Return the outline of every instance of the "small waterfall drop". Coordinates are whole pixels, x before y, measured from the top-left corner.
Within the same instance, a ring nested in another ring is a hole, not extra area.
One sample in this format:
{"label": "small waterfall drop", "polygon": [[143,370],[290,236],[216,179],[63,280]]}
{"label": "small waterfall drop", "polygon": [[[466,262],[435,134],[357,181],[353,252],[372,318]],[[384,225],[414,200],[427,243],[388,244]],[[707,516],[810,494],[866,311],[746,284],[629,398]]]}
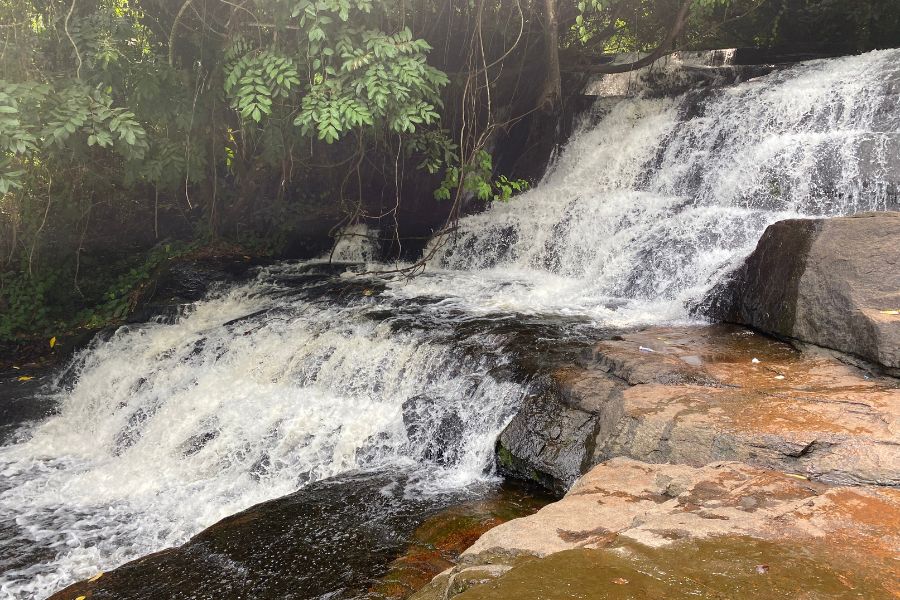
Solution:
{"label": "small waterfall drop", "polygon": [[[81,352],[71,374],[57,385],[58,412],[0,451],[0,598],[41,598],[66,584],[185,540],[223,517],[322,479],[354,471],[403,470],[417,493],[430,494],[491,478],[494,441],[529,389],[513,362],[518,349],[507,335],[543,318],[613,327],[688,320],[690,307],[749,254],[767,225],[787,217],[831,215],[896,208],[900,178],[900,49],[805,63],[736,86],[666,99],[633,98],[620,101],[573,138],[543,182],[526,194],[460,221],[458,233],[437,243],[435,261],[422,277],[324,276],[325,264],[281,265],[262,270],[256,279],[200,301],[176,320],[124,327]],[[335,261],[366,262],[377,259],[371,231],[359,226],[347,229],[330,257]],[[547,340],[545,329],[533,339]]]}
{"label": "small waterfall drop", "polygon": [[336,262],[351,262],[368,263],[376,260],[379,255],[379,233],[378,229],[372,229],[365,224],[359,223],[342,228],[337,234],[334,246],[327,258]]}

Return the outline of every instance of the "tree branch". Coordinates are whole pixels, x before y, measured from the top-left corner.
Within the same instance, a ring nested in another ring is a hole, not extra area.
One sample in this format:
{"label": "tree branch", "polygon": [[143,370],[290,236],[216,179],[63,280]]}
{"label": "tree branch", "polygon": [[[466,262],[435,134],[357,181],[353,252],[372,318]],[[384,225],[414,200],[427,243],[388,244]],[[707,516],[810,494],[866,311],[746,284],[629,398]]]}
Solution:
{"label": "tree branch", "polygon": [[686,26],[693,0],[685,0],[678,13],[675,20],[666,37],[655,50],[646,56],[634,62],[621,64],[604,64],[587,66],[579,71],[590,73],[601,74],[613,74],[630,72],[651,65],[663,56],[670,52],[674,43]]}
{"label": "tree branch", "polygon": [[72,0],[69,10],[64,20],[64,30],[74,50],[78,63],[76,70],[76,79],[80,79],[80,72],[82,65],[82,59],[78,47],[69,30],[69,21],[74,10],[76,2],[76,0]]}
{"label": "tree branch", "polygon": [[193,0],[186,0],[176,15],[169,36],[168,61],[170,66],[174,66],[174,53],[175,55],[174,44],[176,35],[176,31],[179,25],[185,11],[191,4]]}

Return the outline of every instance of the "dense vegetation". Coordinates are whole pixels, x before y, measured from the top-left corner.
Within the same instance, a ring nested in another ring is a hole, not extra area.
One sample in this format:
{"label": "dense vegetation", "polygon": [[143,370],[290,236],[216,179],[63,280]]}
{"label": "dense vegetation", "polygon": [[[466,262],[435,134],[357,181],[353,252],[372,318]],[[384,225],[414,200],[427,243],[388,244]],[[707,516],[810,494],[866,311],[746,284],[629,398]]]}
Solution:
{"label": "dense vegetation", "polygon": [[563,109],[566,77],[613,69],[604,58],[610,53],[637,50],[657,55],[673,49],[755,45],[797,52],[851,52],[896,45],[900,31],[900,3],[885,0],[473,0],[0,0],[0,339],[48,336],[74,326],[95,325],[123,317],[139,299],[142,287],[167,260],[211,245],[224,251],[277,252],[313,231],[323,233],[342,223],[373,220],[397,226],[409,210],[428,212],[431,226],[457,217],[468,199],[503,200],[527,185],[516,172],[498,172],[492,152],[497,136],[530,119],[551,119]]}

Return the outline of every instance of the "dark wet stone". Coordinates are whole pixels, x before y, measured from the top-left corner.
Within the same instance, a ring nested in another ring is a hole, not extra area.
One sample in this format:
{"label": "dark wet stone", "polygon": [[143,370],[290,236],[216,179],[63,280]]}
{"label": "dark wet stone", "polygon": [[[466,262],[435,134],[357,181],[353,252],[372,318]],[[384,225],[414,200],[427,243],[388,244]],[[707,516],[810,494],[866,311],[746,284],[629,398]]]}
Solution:
{"label": "dark wet stone", "polygon": [[268,261],[237,256],[204,258],[189,260],[175,260],[168,264],[156,275],[140,304],[128,319],[129,323],[140,323],[152,320],[172,323],[179,315],[183,307],[203,299],[213,290],[246,281],[254,275],[257,268]]}
{"label": "dark wet stone", "polygon": [[600,369],[583,369],[562,367],[550,375],[542,377],[535,393],[526,397],[520,410],[501,434],[498,444],[499,467],[505,475],[538,483],[558,494],[564,493],[575,480],[594,464],[592,454],[598,436],[604,437],[616,424],[622,413],[621,391],[626,385]]}
{"label": "dark wet stone", "polygon": [[217,438],[219,434],[219,430],[210,430],[190,437],[182,443],[180,447],[183,455],[187,457],[195,454],[201,450],[210,442]]}
{"label": "dark wet stone", "polygon": [[[45,370],[24,369],[26,370],[12,370],[7,374],[0,375],[0,445],[12,442],[15,438],[15,432],[24,425],[43,419],[53,413],[56,405],[55,399],[44,393],[45,388],[51,383],[52,376]],[[19,377],[33,377],[21,382]]]}
{"label": "dark wet stone", "polygon": [[477,503],[497,496],[495,489],[422,497],[407,489],[405,477],[382,474],[357,474],[314,483],[290,496],[267,502],[227,518],[198,534],[183,546],[144,557],[109,572],[96,581],[78,583],[50,597],[54,600],[71,600],[85,594],[94,600],[158,599],[181,600],[257,599],[261,600],[383,598],[367,590],[380,585],[379,579],[391,571],[390,564],[412,543],[440,542],[448,549],[441,560],[455,557],[465,548],[449,540],[459,529],[415,531],[425,522],[449,507],[474,502],[475,509],[461,511],[469,528],[503,517],[512,511],[514,515],[529,514],[541,505],[516,499],[522,507],[503,508],[491,504],[483,509],[488,515],[479,518]]}

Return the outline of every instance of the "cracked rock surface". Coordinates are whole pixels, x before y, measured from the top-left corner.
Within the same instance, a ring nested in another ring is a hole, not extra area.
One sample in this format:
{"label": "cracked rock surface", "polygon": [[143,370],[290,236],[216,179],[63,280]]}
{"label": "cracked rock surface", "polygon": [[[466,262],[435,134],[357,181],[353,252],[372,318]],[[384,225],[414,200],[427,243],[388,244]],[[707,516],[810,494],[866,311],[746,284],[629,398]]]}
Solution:
{"label": "cracked rock surface", "polygon": [[799,352],[790,346],[748,330],[728,325],[652,328],[599,343],[584,361],[555,370],[500,436],[499,453],[501,467],[507,474],[539,482],[561,493],[590,468],[607,459],[623,456],[654,463],[670,462],[698,466],[729,459],[802,475],[819,481],[841,485],[900,485],[900,389],[895,378],[879,377],[825,353]]}

